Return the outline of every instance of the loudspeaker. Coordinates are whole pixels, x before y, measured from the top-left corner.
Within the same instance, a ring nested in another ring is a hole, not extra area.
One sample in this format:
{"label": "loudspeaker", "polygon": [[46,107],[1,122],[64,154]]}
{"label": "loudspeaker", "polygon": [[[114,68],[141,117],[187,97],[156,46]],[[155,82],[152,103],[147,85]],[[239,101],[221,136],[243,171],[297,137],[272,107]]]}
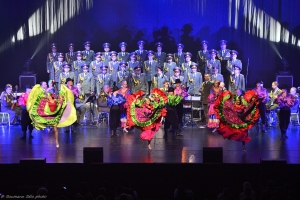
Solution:
{"label": "loudspeaker", "polygon": [[279,88],[281,88],[280,86],[285,85],[289,86],[287,87],[289,88],[293,87],[293,75],[277,75],[276,77],[276,81],[279,83]]}
{"label": "loudspeaker", "polygon": [[83,163],[89,164],[96,163],[103,163],[103,147],[84,147],[83,150]]}
{"label": "loudspeaker", "polygon": [[223,148],[221,147],[203,147],[203,163],[223,163]]}
{"label": "loudspeaker", "polygon": [[33,75],[20,75],[19,78],[19,88],[21,91],[25,91],[25,86],[27,85],[32,86],[36,85],[36,76],[35,74]]}
{"label": "loudspeaker", "polygon": [[23,158],[25,159],[21,159],[19,162],[20,165],[28,167],[33,169],[34,168],[40,168],[45,166],[46,162],[46,158]]}

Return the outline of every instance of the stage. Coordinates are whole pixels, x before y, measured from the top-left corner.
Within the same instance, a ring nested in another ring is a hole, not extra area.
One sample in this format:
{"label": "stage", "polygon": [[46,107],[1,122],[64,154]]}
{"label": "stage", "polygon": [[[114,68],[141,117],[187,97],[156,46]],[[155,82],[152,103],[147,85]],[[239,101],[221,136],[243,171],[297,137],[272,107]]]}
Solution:
{"label": "stage", "polygon": [[241,142],[225,140],[217,133],[205,128],[200,129],[196,126],[184,128],[182,137],[176,136],[170,132],[167,138],[163,138],[163,133],[162,129],[156,134],[155,138],[151,141],[152,150],[148,151],[146,141],[142,141],[139,137],[140,130],[135,130],[124,133],[119,129],[119,137],[108,138],[110,134],[106,125],[102,123],[99,127],[85,126],[76,129],[75,133],[65,132],[66,129],[59,129],[59,137],[60,147],[57,149],[55,145],[55,140],[53,132],[48,130],[40,131],[34,130],[33,134],[34,138],[21,139],[22,133],[20,126],[4,126],[0,128],[0,141],[1,147],[0,164],[19,163],[20,159],[31,158],[46,158],[46,163],[83,163],[83,147],[103,147],[104,163],[203,163],[203,147],[223,147],[223,163],[259,163],[260,159],[269,160],[285,160],[290,164],[300,164],[300,126],[290,125],[287,134],[289,138],[285,141],[281,141],[279,127],[268,129],[268,133],[264,134],[261,133],[257,134],[253,128],[249,133],[252,139],[246,146],[247,151],[243,152]]}

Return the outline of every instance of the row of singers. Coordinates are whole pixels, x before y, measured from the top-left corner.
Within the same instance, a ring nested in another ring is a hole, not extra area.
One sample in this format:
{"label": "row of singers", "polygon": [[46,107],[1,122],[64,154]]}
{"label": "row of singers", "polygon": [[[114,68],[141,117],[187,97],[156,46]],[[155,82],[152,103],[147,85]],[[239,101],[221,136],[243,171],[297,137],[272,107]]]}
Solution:
{"label": "row of singers", "polygon": [[[231,66],[236,65],[242,68],[242,63],[237,57],[238,54],[237,51],[227,49],[227,40],[220,40],[220,50],[208,50],[208,41],[204,40],[202,42],[202,49],[197,52],[196,60],[195,61],[198,65],[198,70],[203,74],[209,65],[214,66],[220,66],[226,64],[226,61],[229,61]],[[182,64],[186,62],[186,55],[191,53],[183,51],[184,45],[178,42],[177,47],[177,52],[173,54],[174,61],[179,68]],[[167,60],[167,54],[162,50],[163,46],[163,43],[157,41],[156,46],[157,50],[154,54],[154,58],[158,63],[161,67]],[[85,50],[81,51],[82,56],[80,60],[90,63],[95,60],[95,52],[89,48],[91,43],[88,40],[84,45]],[[140,40],[137,44],[139,49],[135,51],[136,55],[136,61],[142,63],[147,60],[148,50],[144,50],[145,42]],[[126,53],[127,43],[122,41],[119,45],[121,51],[117,55],[117,61],[122,62],[127,62],[131,60],[131,54],[127,52]],[[104,52],[101,52],[101,59],[106,67],[109,63],[112,59],[110,47],[112,46],[108,43],[104,43],[103,48]],[[52,52],[48,53],[46,62],[48,73],[51,63],[57,61],[59,53],[57,53],[57,48],[54,42],[51,46]],[[74,61],[78,60],[78,54],[74,50],[74,44],[70,42],[69,47],[69,52],[65,53],[65,60],[70,63]],[[223,70],[219,69],[220,73],[223,73],[224,69]]]}
{"label": "row of singers", "polygon": [[[186,61],[179,68],[173,60],[173,54],[167,54],[167,61],[161,67],[154,58],[154,52],[148,50],[148,60],[144,62],[141,66],[139,61],[136,61],[137,54],[133,51],[130,55],[131,60],[128,62],[121,62],[117,61],[117,52],[109,52],[112,58],[107,67],[101,58],[101,52],[96,53],[95,56],[96,60],[91,62],[90,64],[81,60],[82,56],[82,52],[76,52],[79,59],[71,63],[63,62],[64,56],[61,52],[58,56],[58,61],[53,62],[50,66],[49,71],[51,80],[55,80],[55,82],[64,83],[67,77],[74,79],[76,83],[83,72],[82,66],[89,67],[88,72],[92,74],[94,81],[99,81],[103,72],[103,68],[107,68],[106,73],[110,74],[113,82],[117,85],[120,84],[121,80],[125,79],[131,75],[135,67],[139,66],[144,73],[148,82],[154,82],[155,76],[159,67],[162,71],[162,75],[172,83],[172,77],[176,79],[180,78],[183,84],[187,85],[192,83],[190,76],[194,76],[195,75],[192,69],[196,67],[196,71],[200,74],[195,76],[201,76],[200,86],[202,81],[202,73],[198,69],[199,65],[191,61],[192,53],[185,53]],[[211,75],[211,80],[214,81],[218,80],[224,83],[224,78],[220,71],[221,66],[218,60],[213,60],[212,65],[208,65],[204,73]],[[226,67],[227,71],[230,72],[231,79],[234,77],[237,67],[239,72],[242,68],[238,65],[232,66],[228,60],[228,64]],[[229,79],[228,86],[232,85],[232,80]],[[180,72],[178,77],[176,72],[176,71]],[[148,83],[149,89],[152,84]],[[215,53],[211,54],[215,56]]]}

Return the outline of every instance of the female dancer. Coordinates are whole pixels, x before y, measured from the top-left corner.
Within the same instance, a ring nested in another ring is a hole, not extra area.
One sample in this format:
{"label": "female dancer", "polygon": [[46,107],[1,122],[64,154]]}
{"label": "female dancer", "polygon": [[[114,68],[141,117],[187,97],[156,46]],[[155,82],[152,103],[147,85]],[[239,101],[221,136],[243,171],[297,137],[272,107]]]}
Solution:
{"label": "female dancer", "polygon": [[[120,120],[121,118],[121,127],[122,127],[124,132],[128,132],[127,129],[128,128],[127,125],[127,114],[126,110],[127,108],[127,104],[125,101],[121,106],[120,104],[121,115]],[[127,98],[127,97],[130,93],[131,95],[130,89],[128,87],[127,81],[122,81],[121,85],[121,89],[120,87],[118,94],[122,95],[126,100]]]}
{"label": "female dancer", "polygon": [[[266,133],[266,102],[268,102],[268,94],[267,90],[263,87],[263,82],[261,81],[257,81],[256,86],[257,87],[252,90],[258,95],[258,98],[259,102],[258,107],[259,111],[261,120],[262,128],[262,133]],[[258,122],[257,120],[256,127],[256,131],[259,132],[259,129]]]}
{"label": "female dancer", "polygon": [[208,97],[207,101],[209,104],[209,108],[208,112],[209,120],[207,124],[207,128],[208,127],[213,129],[213,132],[215,132],[217,127],[219,126],[219,121],[216,117],[216,113],[214,109],[215,103],[215,101],[218,97],[222,91],[220,87],[220,81],[215,81],[211,89],[210,94]]}
{"label": "female dancer", "polygon": [[111,133],[110,137],[113,137],[114,135],[119,136],[116,132],[117,127],[119,126],[121,113],[120,106],[127,100],[120,94],[119,93],[119,89],[116,85],[115,87],[114,85],[112,93],[108,95],[107,100],[107,104],[109,108],[110,106],[109,120],[109,124]]}
{"label": "female dancer", "polygon": [[296,98],[292,95],[288,93],[287,88],[286,86],[282,86],[282,93],[277,96],[279,97],[275,100],[277,104],[278,104],[280,108],[279,115],[279,124],[281,132],[281,140],[285,140],[287,138],[286,133],[288,127],[290,122],[291,109],[290,109],[294,104],[296,100]]}
{"label": "female dancer", "polygon": [[258,98],[254,91],[251,90],[246,92],[244,97],[245,101],[243,101],[241,96],[238,96],[233,102],[233,94],[229,91],[225,91],[219,95],[215,103],[215,110],[217,117],[220,121],[219,126],[217,129],[218,133],[222,135],[224,139],[226,138],[230,140],[241,141],[242,143],[242,149],[246,152],[245,144],[252,139],[248,136],[248,130],[253,127],[254,123],[259,117],[259,111],[257,108],[257,104],[259,103]]}
{"label": "female dancer", "polygon": [[34,127],[38,130],[44,129],[48,126],[52,126],[55,134],[56,143],[56,147],[59,148],[58,136],[58,132],[57,127],[64,127],[72,125],[76,121],[77,117],[76,114],[76,110],[74,106],[74,96],[70,90],[64,85],[61,85],[61,89],[59,93],[58,97],[56,97],[52,94],[44,91],[40,85],[35,85],[31,91],[28,96],[28,99],[26,105],[27,110],[32,121]]}
{"label": "female dancer", "polygon": [[164,92],[157,88],[154,88],[151,92],[151,97],[143,98],[144,92],[140,91],[128,96],[127,101],[128,106],[127,113],[128,125],[129,127],[136,126],[143,131],[139,137],[143,140],[147,140],[148,145],[148,149],[151,150],[151,141],[156,133],[159,129],[164,116],[166,116],[166,110],[164,106],[168,101],[168,99]]}

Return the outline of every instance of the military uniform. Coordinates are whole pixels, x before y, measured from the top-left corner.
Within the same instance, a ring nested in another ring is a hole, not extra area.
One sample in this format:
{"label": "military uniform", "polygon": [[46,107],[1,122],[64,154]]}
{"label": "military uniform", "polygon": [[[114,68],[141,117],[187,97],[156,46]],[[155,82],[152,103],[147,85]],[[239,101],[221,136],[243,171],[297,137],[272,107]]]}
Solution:
{"label": "military uniform", "polygon": [[[120,51],[122,52],[119,52],[117,56],[117,60],[120,62],[127,62],[129,59],[129,53],[124,51]],[[127,45],[127,43],[123,42],[122,41],[119,45],[119,46],[121,49],[124,48],[126,49]]]}
{"label": "military uniform", "polygon": [[282,93],[282,90],[278,88],[276,89],[275,90],[273,89],[271,90],[270,95],[270,99],[268,103],[266,105],[267,108],[269,108],[269,110],[274,110],[278,108],[280,106],[276,103],[275,99],[276,101],[277,97],[275,97]]}
{"label": "military uniform", "polygon": [[[71,69],[71,72],[72,70],[75,74],[76,79],[78,80],[78,76],[81,72],[82,74],[82,68],[81,68],[84,63],[85,65],[85,63],[82,59],[81,61],[82,56],[82,55],[81,51],[77,51],[76,54],[77,60],[75,61],[73,61]],[[79,55],[81,58],[79,59],[78,60]]]}
{"label": "military uniform", "polygon": [[[155,58],[153,58],[157,61],[159,66],[163,66],[166,61],[167,54],[166,53],[161,51],[158,51],[154,53]],[[156,49],[161,49],[163,45],[163,44],[159,42],[154,45],[158,48]]]}
{"label": "military uniform", "polygon": [[[97,78],[96,82],[97,94],[100,94],[102,92],[103,88],[104,85],[108,85],[109,87],[113,87],[113,78],[111,74],[106,73],[102,73],[98,75]],[[104,71],[106,69],[107,71],[107,67],[103,66]]]}
{"label": "military uniform", "polygon": [[83,52],[82,50],[83,59],[86,63],[90,64],[94,59],[95,58],[95,54],[94,51],[89,49],[90,46],[90,42],[88,41],[84,43],[84,47],[86,48]]}
{"label": "military uniform", "polygon": [[[94,79],[92,73],[87,73],[89,72],[83,73],[85,72],[78,74],[78,83],[79,81],[81,83],[81,87],[85,95],[92,93],[90,92],[94,92]],[[88,71],[89,66],[90,65],[86,63],[82,65],[82,68],[84,68]]]}
{"label": "military uniform", "polygon": [[202,45],[204,48],[204,46],[207,48],[198,51],[197,56],[198,67],[198,71],[202,73],[202,74],[205,73],[205,69],[206,69],[207,62],[210,58],[210,54],[208,50],[207,49],[208,42],[205,40],[202,41]]}
{"label": "military uniform", "polygon": [[[161,72],[160,76],[158,73],[153,76],[152,81],[151,89],[156,88],[160,88],[164,87],[164,85],[165,81],[169,81],[167,76],[162,73],[164,72]],[[163,68],[159,66],[158,68],[162,71],[163,71]]]}
{"label": "military uniform", "polygon": [[[243,89],[241,90],[245,91],[245,82],[244,75],[243,75],[239,73],[240,74],[237,74],[231,75],[230,82],[229,81],[228,87],[229,91],[230,91],[234,94],[235,94],[237,89]],[[237,66],[235,67],[239,69],[240,71],[241,69]]]}
{"label": "military uniform", "polygon": [[[148,60],[144,62],[144,72],[146,76],[146,78],[148,82],[148,92],[150,93],[151,84],[153,77],[156,73],[158,65],[157,61],[156,61],[152,59],[153,60]],[[148,57],[153,56],[154,56],[154,52],[150,50],[149,52],[148,50]]]}
{"label": "military uniform", "polygon": [[[188,90],[188,94],[191,95],[200,95],[200,91],[202,90],[202,74],[199,72],[189,72],[187,75],[187,79],[186,79]],[[195,68],[197,71],[197,65],[196,63],[192,63],[190,67],[191,69]]]}
{"label": "military uniform", "polygon": [[174,62],[172,62],[173,54],[167,54],[167,62],[164,63],[163,67],[164,67],[163,69],[164,73],[168,78],[169,80],[170,78],[170,77],[174,75],[174,68],[176,67],[176,63]]}
{"label": "military uniform", "polygon": [[[52,63],[50,70],[50,80],[55,80],[55,82],[59,82],[59,78],[60,74],[63,70],[62,65],[63,65],[63,61],[56,61]],[[63,57],[63,53],[58,53],[58,57],[64,58]]]}
{"label": "military uniform", "polygon": [[65,58],[66,62],[71,63],[76,60],[76,53],[72,50],[74,50],[74,45],[75,44],[71,43],[69,45],[69,49],[70,51],[69,52],[65,54]]}
{"label": "military uniform", "polygon": [[[176,64],[176,65],[181,67],[185,60],[185,56],[183,51],[175,53],[174,54],[174,60]],[[179,48],[183,49],[184,47],[184,45],[180,43],[178,43],[177,46],[178,50]]]}
{"label": "military uniform", "polygon": [[[9,93],[9,94],[5,91],[3,94],[1,101],[1,111],[9,113],[10,119],[10,123],[15,123],[18,117],[21,116],[22,110],[20,106],[14,106],[12,109],[13,101],[16,100],[13,94],[14,93]],[[10,86],[6,86],[7,89]]]}
{"label": "military uniform", "polygon": [[183,76],[179,75],[177,75],[179,76],[175,75],[176,72],[179,72],[180,74],[181,69],[177,67],[176,67],[173,69],[174,73],[174,75],[170,77],[170,86],[175,87],[176,79],[179,79],[182,85],[183,83],[184,85],[185,80]]}
{"label": "military uniform", "polygon": [[[129,80],[129,73],[130,72],[126,71],[126,68],[128,64],[125,62],[121,62],[119,65],[120,71],[117,72],[116,77],[116,84],[118,88],[121,88],[122,82],[122,81],[126,81],[128,84]],[[124,70],[121,69],[124,68]]]}
{"label": "military uniform", "polygon": [[108,43],[104,43],[103,46],[104,49],[109,50],[102,53],[102,58],[103,64],[104,66],[108,66],[108,62],[112,60],[111,59],[110,52],[109,53],[110,47],[111,45]]}
{"label": "military uniform", "polygon": [[131,54],[130,52],[130,61],[127,62],[128,66],[128,70],[126,70],[130,72],[130,75],[133,71],[134,73],[134,68],[139,65],[140,62],[136,60],[137,53],[136,52],[132,52]]}
{"label": "military uniform", "polygon": [[226,68],[229,73],[229,74],[233,74],[234,72],[234,66],[238,66],[242,71],[242,64],[241,60],[237,59],[236,58],[237,54],[238,56],[238,52],[234,50],[232,50],[231,53],[233,56],[236,55],[234,59],[233,57],[232,59],[227,61],[227,65]]}
{"label": "military uniform", "polygon": [[120,62],[116,61],[110,61],[108,64],[108,73],[111,74],[113,81],[114,82],[116,82],[116,77],[117,73],[119,70],[119,66]]}
{"label": "military uniform", "polygon": [[225,49],[224,47],[223,50],[221,46],[221,51],[220,49],[217,53],[217,58],[221,60],[221,61],[225,60],[229,60],[231,56],[230,55],[230,51],[232,50],[226,49],[227,42],[226,40],[222,40],[218,43],[220,43],[220,46],[225,45]]}
{"label": "military uniform", "polygon": [[221,65],[220,61],[215,59],[216,60],[209,60],[205,71],[206,75],[207,73],[212,75],[213,71],[212,73],[212,68],[218,68],[220,72],[221,70]]}
{"label": "military uniform", "polygon": [[211,76],[211,81],[214,82],[218,81],[223,82],[224,82],[224,78],[222,74],[216,73],[218,74],[213,73]]}
{"label": "military uniform", "polygon": [[101,67],[105,64],[101,61],[101,54],[103,53],[97,52],[95,55],[95,57],[100,56],[100,61],[97,60],[97,59],[91,62],[90,65],[89,69],[89,73],[92,73],[94,78],[94,80],[96,80],[99,73],[100,75],[101,71]]}
{"label": "military uniform", "polygon": [[128,70],[130,73],[134,72],[134,68],[137,66],[139,66],[139,62],[137,61],[131,62],[133,61],[129,61],[128,64]]}
{"label": "military uniform", "polygon": [[52,50],[53,48],[52,52],[47,54],[46,65],[46,70],[49,71],[50,74],[51,67],[53,63],[53,62],[57,61],[58,57],[58,53],[56,51],[56,44],[54,43],[52,44],[51,45]]}
{"label": "military uniform", "polygon": [[77,118],[77,123],[81,123],[83,121],[85,113],[89,110],[89,105],[84,102],[86,101],[88,97],[86,97],[83,90],[81,89],[79,90],[78,88],[78,98],[75,99],[75,103]]}
{"label": "military uniform", "polygon": [[[148,92],[147,78],[146,77],[144,73],[139,73],[141,74],[135,73],[134,72],[130,78],[130,83],[131,87],[130,89],[132,93],[139,92],[137,91],[141,90],[146,93]],[[135,72],[136,70],[140,70],[142,69],[138,66],[135,67]]]}
{"label": "military uniform", "polygon": [[[70,72],[64,72],[66,71],[62,72],[61,71],[59,78],[59,88],[61,88],[61,84],[65,84],[66,86],[66,82],[67,78],[68,78],[72,79],[76,84],[77,80],[77,77],[76,77],[74,72],[68,71]],[[63,64],[63,68],[69,67],[70,69],[71,67],[71,65],[69,63],[65,62]]]}
{"label": "military uniform", "polygon": [[213,68],[217,68],[219,71],[220,73],[221,71],[221,65],[220,61],[214,58],[213,57],[215,54],[216,56],[217,51],[213,49],[210,52],[211,55],[214,54],[210,60],[207,61],[207,65],[205,70],[205,74],[210,74],[211,76],[213,72],[212,71]]}
{"label": "military uniform", "polygon": [[228,61],[231,57],[230,52],[230,50],[226,48],[227,42],[226,40],[221,40],[220,43],[221,50],[219,50],[217,54],[217,58],[219,59],[221,64],[222,70],[219,70],[219,74],[220,72],[224,77],[224,81],[227,83],[229,80],[230,75],[227,69]]}
{"label": "military uniform", "polygon": [[[147,50],[145,50],[143,49],[145,44],[145,42],[141,40],[142,41],[138,41],[137,46],[138,44],[139,48],[140,49],[135,51],[137,59],[137,62],[138,60],[141,64],[142,63],[146,60],[147,56]],[[141,45],[142,47],[141,49],[140,47]]]}

